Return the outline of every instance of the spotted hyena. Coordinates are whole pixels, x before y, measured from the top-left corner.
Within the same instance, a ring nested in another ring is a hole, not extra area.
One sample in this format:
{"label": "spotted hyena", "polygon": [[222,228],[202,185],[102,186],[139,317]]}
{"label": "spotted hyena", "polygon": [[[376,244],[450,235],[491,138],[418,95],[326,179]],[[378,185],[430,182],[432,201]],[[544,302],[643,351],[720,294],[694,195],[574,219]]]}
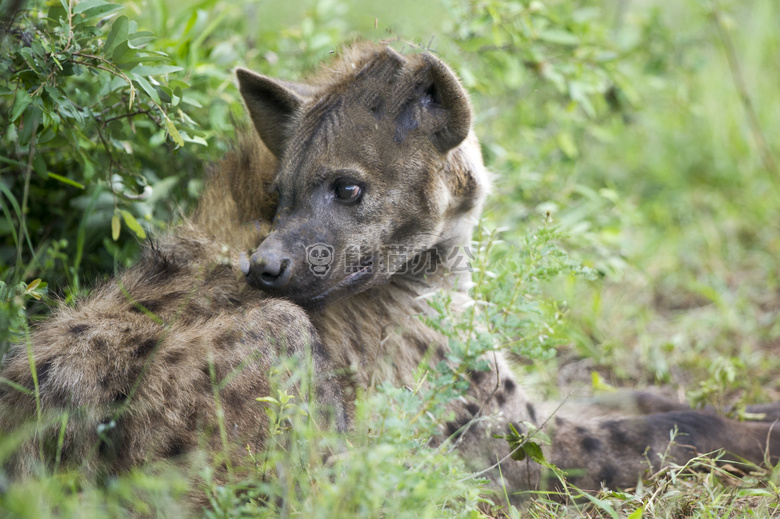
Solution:
{"label": "spotted hyena", "polygon": [[[14,385],[0,385],[0,430],[9,430],[37,415],[35,392],[39,392],[42,426],[5,465],[14,476],[30,472],[40,462],[78,463],[94,475],[119,472],[151,460],[180,459],[199,449],[216,455],[227,450],[226,464],[242,465],[247,443],[261,449],[267,440],[268,417],[253,399],[270,392],[269,371],[282,359],[298,359],[311,366],[310,376],[290,381],[305,402],[314,394],[321,421],[347,432],[354,417],[356,394],[382,381],[408,385],[421,362],[436,363],[448,354],[447,340],[415,317],[433,312],[422,296],[434,290],[449,290],[455,307],[467,302],[468,273],[450,269],[454,251],[468,245],[490,184],[471,125],[472,113],[467,94],[450,68],[430,53],[403,56],[387,47],[360,43],[345,51],[304,84],[274,79],[239,68],[239,87],[257,134],[243,137],[235,152],[215,167],[196,213],[169,236],[147,246],[139,262],[74,307],[61,307],[35,329],[30,341],[35,370],[31,369],[27,345],[20,344],[4,358],[1,376]],[[509,424],[531,423],[545,428],[553,440],[546,457],[561,468],[580,469],[576,482],[582,488],[633,486],[650,463],[657,467],[674,428],[680,437],[665,460],[679,462],[721,448],[757,464],[780,453],[780,437],[769,422],[739,423],[643,393],[634,393],[574,414],[563,409],[550,420],[544,406],[531,403],[500,351],[489,356],[490,371],[471,371],[467,393],[452,403],[455,419],[442,424],[439,439],[456,438],[463,456],[473,469],[485,469],[510,452],[502,438]],[[536,488],[542,483],[538,464],[507,460],[500,467],[508,489]],[[406,261],[389,261],[388,246],[404,252]],[[62,410],[71,412],[59,445]],[[487,475],[498,481],[498,469]]]}

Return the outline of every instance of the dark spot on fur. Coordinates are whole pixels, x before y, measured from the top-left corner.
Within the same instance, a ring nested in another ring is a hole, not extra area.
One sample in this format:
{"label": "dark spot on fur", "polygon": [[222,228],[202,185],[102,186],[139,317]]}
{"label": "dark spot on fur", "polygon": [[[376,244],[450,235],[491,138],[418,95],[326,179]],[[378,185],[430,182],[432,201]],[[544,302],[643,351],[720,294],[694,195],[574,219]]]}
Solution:
{"label": "dark spot on fur", "polygon": [[154,350],[158,343],[158,339],[148,339],[144,341],[133,351],[132,356],[135,358],[144,357]]}
{"label": "dark spot on fur", "polygon": [[565,420],[559,416],[557,416],[554,418],[554,422],[556,426],[562,426],[566,424],[566,420]]}
{"label": "dark spot on fur", "polygon": [[[312,340],[310,347],[315,358],[320,361],[323,362],[327,361],[329,358],[327,350],[324,347],[321,342],[317,339],[318,340]],[[313,334],[309,337],[313,338],[317,336]],[[312,329],[310,332],[314,330]]]}
{"label": "dark spot on fur", "polygon": [[246,402],[247,396],[243,392],[232,389],[221,392],[220,396],[224,404],[224,407],[233,411],[240,409],[242,405]]}
{"label": "dark spot on fur", "polygon": [[129,368],[126,380],[130,381],[134,383],[141,375],[143,369],[143,365],[134,365]]}
{"label": "dark spot on fur", "polygon": [[504,387],[506,391],[510,394],[514,392],[516,388],[516,385],[513,380],[509,379],[510,378],[505,378],[503,382]]}
{"label": "dark spot on fur", "polygon": [[147,313],[142,309],[144,309],[148,312],[155,314],[155,313],[159,312],[163,305],[162,301],[156,300],[143,300],[139,301],[131,307],[131,311],[138,313]]}
{"label": "dark spot on fur", "polygon": [[46,382],[49,376],[52,363],[52,359],[50,359],[36,366],[36,370],[38,381],[39,386],[43,386]]}
{"label": "dark spot on fur", "polygon": [[628,446],[630,442],[628,437],[626,433],[622,428],[619,422],[614,420],[609,421],[605,422],[604,427],[608,432],[610,436],[611,443],[618,447],[623,447]]}
{"label": "dark spot on fur", "polygon": [[467,411],[473,416],[476,416],[480,409],[479,405],[478,405],[474,403],[468,403],[466,406]]}
{"label": "dark spot on fur", "polygon": [[217,349],[223,350],[227,350],[232,348],[236,344],[237,340],[237,333],[231,330],[224,333],[220,335],[216,338],[214,342]]}
{"label": "dark spot on fur", "polygon": [[224,285],[234,280],[234,274],[231,265],[220,263],[210,269],[203,283],[205,287],[219,286]]}
{"label": "dark spot on fur", "polygon": [[144,256],[142,260],[147,266],[144,281],[149,284],[154,284],[166,281],[180,272],[186,263],[178,260],[173,254],[169,253],[163,252],[157,243],[151,242],[145,250]]}
{"label": "dark spot on fur", "polygon": [[[184,295],[182,292],[174,291],[163,295],[155,299],[142,299],[131,305],[130,310],[136,313],[140,313],[144,314],[148,313],[157,314],[167,309],[178,310],[182,299]],[[181,314],[185,314],[188,312],[184,312]]]}
{"label": "dark spot on fur", "polygon": [[428,352],[429,346],[427,342],[420,340],[420,338],[410,335],[404,337],[407,341],[412,343],[416,350],[423,356]]}
{"label": "dark spot on fur", "polygon": [[184,454],[187,450],[182,439],[176,438],[171,441],[165,448],[163,452],[163,457],[166,458],[176,457]]}
{"label": "dark spot on fur", "polygon": [[533,405],[529,402],[527,403],[526,404],[526,409],[532,421],[535,423],[537,422],[537,418],[535,409]]}
{"label": "dark spot on fur", "polygon": [[586,452],[591,453],[591,454],[600,449],[602,444],[600,440],[591,436],[586,435],[581,439],[581,444],[583,448]]}
{"label": "dark spot on fur", "polygon": [[283,312],[274,316],[279,322],[288,327],[292,325],[294,321],[293,322],[293,317],[288,313],[287,312]]}
{"label": "dark spot on fur", "polygon": [[601,468],[597,477],[600,483],[601,482],[607,487],[614,487],[615,482],[618,472],[616,468],[612,465],[606,465]]}
{"label": "dark spot on fur", "polygon": [[170,351],[167,351],[165,355],[165,361],[170,364],[173,365],[180,363],[185,356],[185,352],[174,350]]}
{"label": "dark spot on fur", "polygon": [[445,424],[445,428],[447,437],[453,437],[453,439],[457,439],[462,433],[465,429],[470,420],[469,418],[465,418],[458,421],[450,421]]}
{"label": "dark spot on fur", "polygon": [[75,325],[69,328],[68,332],[72,335],[74,336],[78,336],[82,334],[90,329],[90,326],[86,324],[78,324],[80,325]]}
{"label": "dark spot on fur", "polygon": [[193,412],[187,416],[186,422],[188,431],[196,431],[200,429],[199,419],[197,413]]}
{"label": "dark spot on fur", "polygon": [[478,385],[479,384],[484,380],[487,375],[487,371],[476,370],[471,372],[470,373],[470,378],[473,383]]}
{"label": "dark spot on fur", "polygon": [[95,350],[104,350],[108,348],[108,344],[106,340],[104,338],[100,337],[95,337],[91,340],[91,344],[92,346]]}
{"label": "dark spot on fur", "polygon": [[116,393],[113,398],[113,402],[117,404],[123,404],[127,399],[128,395],[124,392],[120,391],[120,392]]}
{"label": "dark spot on fur", "polygon": [[503,406],[506,402],[506,398],[503,392],[499,392],[497,393],[496,394],[496,399],[499,405],[499,406]]}

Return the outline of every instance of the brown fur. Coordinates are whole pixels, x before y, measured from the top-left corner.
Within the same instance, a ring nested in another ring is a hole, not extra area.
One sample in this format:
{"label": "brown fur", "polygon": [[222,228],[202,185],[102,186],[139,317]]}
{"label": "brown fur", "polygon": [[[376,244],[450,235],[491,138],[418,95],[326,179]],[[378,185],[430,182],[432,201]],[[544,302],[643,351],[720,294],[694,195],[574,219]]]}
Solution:
{"label": "brown fur", "polygon": [[[242,463],[247,442],[261,448],[266,440],[267,416],[254,397],[269,395],[269,370],[283,358],[296,357],[313,365],[312,388],[323,410],[321,419],[344,431],[353,417],[355,393],[385,380],[406,385],[425,356],[436,362],[447,354],[447,341],[413,316],[432,312],[423,296],[435,290],[450,290],[456,307],[467,301],[467,275],[448,273],[446,260],[456,248],[467,245],[490,183],[471,127],[470,103],[451,70],[430,54],[404,56],[369,43],[352,47],[307,85],[275,80],[240,69],[238,74],[242,93],[261,140],[247,135],[213,173],[193,218],[146,251],[137,264],[72,308],[60,307],[30,338],[45,419],[71,410],[61,454],[63,463],[80,463],[94,474],[119,472],[151,460],[176,459],[196,450],[205,431],[208,450],[216,459],[226,449],[234,466]],[[441,426],[441,440],[461,437],[460,452],[474,470],[484,469],[509,453],[508,443],[493,436],[505,433],[509,422],[545,425],[554,440],[547,457],[561,468],[585,470],[575,480],[583,488],[633,486],[650,463],[657,467],[675,426],[681,434],[667,461],[685,461],[693,455],[721,448],[760,464],[767,449],[774,460],[780,451],[780,438],[769,423],[739,423],[640,393],[560,413],[548,422],[548,411],[531,403],[500,353],[488,357],[492,372],[472,372],[469,392],[451,405],[456,419]],[[16,476],[33,471],[43,443],[47,463],[54,462],[58,420],[23,444],[7,465]],[[35,397],[0,384],[0,430],[7,431],[36,415]],[[538,464],[504,460],[501,467],[509,490],[538,488],[542,483]],[[25,343],[19,345],[4,358],[1,376],[32,391],[34,386]],[[408,273],[386,261],[386,246],[401,245],[411,258],[432,260],[436,272]],[[306,247],[320,242],[333,246],[333,266],[328,276],[318,277],[306,266]],[[345,203],[335,194],[346,181],[347,190],[361,188],[360,201]],[[349,248],[359,249],[357,272],[342,271]],[[229,446],[222,445],[217,428],[223,410]],[[290,380],[307,400],[306,381]],[[476,416],[487,418],[465,427]],[[497,469],[487,475],[498,481]]]}

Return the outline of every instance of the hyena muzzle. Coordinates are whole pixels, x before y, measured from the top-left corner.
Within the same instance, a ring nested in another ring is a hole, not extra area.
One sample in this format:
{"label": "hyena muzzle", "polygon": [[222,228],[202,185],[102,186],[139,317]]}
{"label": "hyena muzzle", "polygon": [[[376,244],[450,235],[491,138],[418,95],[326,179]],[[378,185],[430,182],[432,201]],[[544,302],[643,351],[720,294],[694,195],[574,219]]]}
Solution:
{"label": "hyena muzzle", "polygon": [[[60,307],[32,333],[29,344],[18,344],[3,360],[0,383],[0,431],[41,415],[45,423],[2,464],[15,477],[31,472],[41,463],[80,464],[93,474],[116,473],[155,459],[180,459],[204,447],[213,454],[226,450],[222,437],[227,437],[231,464],[242,465],[247,443],[260,450],[267,440],[267,416],[254,399],[270,393],[269,372],[283,358],[298,358],[312,369],[310,380],[292,380],[304,401],[314,394],[326,425],[347,431],[353,418],[355,394],[385,380],[407,385],[421,361],[435,363],[447,356],[448,342],[414,316],[431,313],[424,296],[435,290],[450,290],[454,306],[467,302],[468,273],[450,268],[459,250],[468,245],[490,184],[471,125],[472,113],[467,95],[450,68],[429,53],[404,56],[387,47],[358,43],[305,83],[293,83],[238,69],[239,87],[258,136],[244,136],[234,152],[216,167],[192,219],[146,250],[140,262],[72,308]],[[509,424],[531,423],[545,428],[553,440],[546,457],[559,467],[579,472],[571,478],[582,488],[633,486],[646,469],[668,462],[682,462],[698,454],[724,449],[741,460],[774,462],[780,452],[780,435],[773,430],[777,407],[762,408],[767,421],[743,424],[643,393],[634,393],[570,413],[564,410],[552,416],[527,398],[500,351],[487,359],[492,371],[472,371],[467,394],[451,403],[456,419],[441,425],[440,441],[452,437],[470,466],[481,471],[502,458],[501,471],[509,490],[534,489],[542,485],[540,467],[531,461],[511,461],[507,442],[493,436],[505,434]],[[675,428],[679,436],[669,452],[669,432]],[[56,417],[68,410],[67,425]],[[498,468],[487,474],[498,482]],[[222,421],[226,434],[216,434]]]}

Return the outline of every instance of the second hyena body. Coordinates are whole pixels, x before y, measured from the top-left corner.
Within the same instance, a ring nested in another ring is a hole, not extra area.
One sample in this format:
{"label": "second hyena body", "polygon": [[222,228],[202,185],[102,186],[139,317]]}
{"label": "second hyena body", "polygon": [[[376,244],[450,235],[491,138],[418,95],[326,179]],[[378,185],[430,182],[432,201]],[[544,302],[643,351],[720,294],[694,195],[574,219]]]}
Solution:
{"label": "second hyena body", "polygon": [[[31,471],[41,458],[82,464],[94,473],[121,471],[157,459],[177,459],[204,446],[200,432],[207,432],[207,452],[227,454],[226,465],[241,465],[247,443],[260,450],[267,441],[267,416],[254,397],[270,395],[269,371],[283,358],[296,358],[312,366],[310,380],[294,380],[294,386],[316,396],[320,418],[339,430],[348,430],[354,414],[356,393],[383,381],[407,385],[423,360],[434,364],[448,355],[447,341],[416,317],[432,313],[425,299],[433,290],[449,290],[455,306],[467,301],[468,273],[451,273],[448,264],[469,241],[490,184],[471,125],[471,110],[466,94],[451,70],[430,54],[402,56],[387,48],[358,44],[305,85],[278,80],[239,70],[240,89],[260,139],[248,138],[214,171],[194,217],[145,253],[140,262],[72,308],[60,308],[32,334],[29,346],[36,369],[32,371],[26,344],[18,345],[3,361],[2,376],[16,385],[0,385],[0,429],[6,430],[39,414],[45,425],[5,465],[15,475]],[[582,488],[632,486],[649,466],[658,466],[669,444],[669,430],[678,429],[678,440],[664,459],[675,462],[721,448],[757,463],[780,452],[780,439],[769,423],[739,423],[643,394],[631,394],[616,404],[553,416],[530,401],[500,351],[487,357],[491,370],[470,372],[468,393],[450,404],[456,419],[442,424],[440,440],[458,438],[460,451],[472,468],[482,470],[505,458],[500,469],[509,490],[536,489],[541,483],[538,464],[506,460],[510,446],[494,436],[506,434],[508,425],[526,422],[548,429],[553,439],[547,458],[561,468],[579,469],[576,482]],[[314,246],[328,251],[327,276],[305,260]],[[390,245],[409,257],[409,262],[436,268],[410,269],[408,263],[388,261]],[[51,418],[65,409],[71,413],[60,442],[61,421]],[[499,481],[497,468],[487,475]]]}

